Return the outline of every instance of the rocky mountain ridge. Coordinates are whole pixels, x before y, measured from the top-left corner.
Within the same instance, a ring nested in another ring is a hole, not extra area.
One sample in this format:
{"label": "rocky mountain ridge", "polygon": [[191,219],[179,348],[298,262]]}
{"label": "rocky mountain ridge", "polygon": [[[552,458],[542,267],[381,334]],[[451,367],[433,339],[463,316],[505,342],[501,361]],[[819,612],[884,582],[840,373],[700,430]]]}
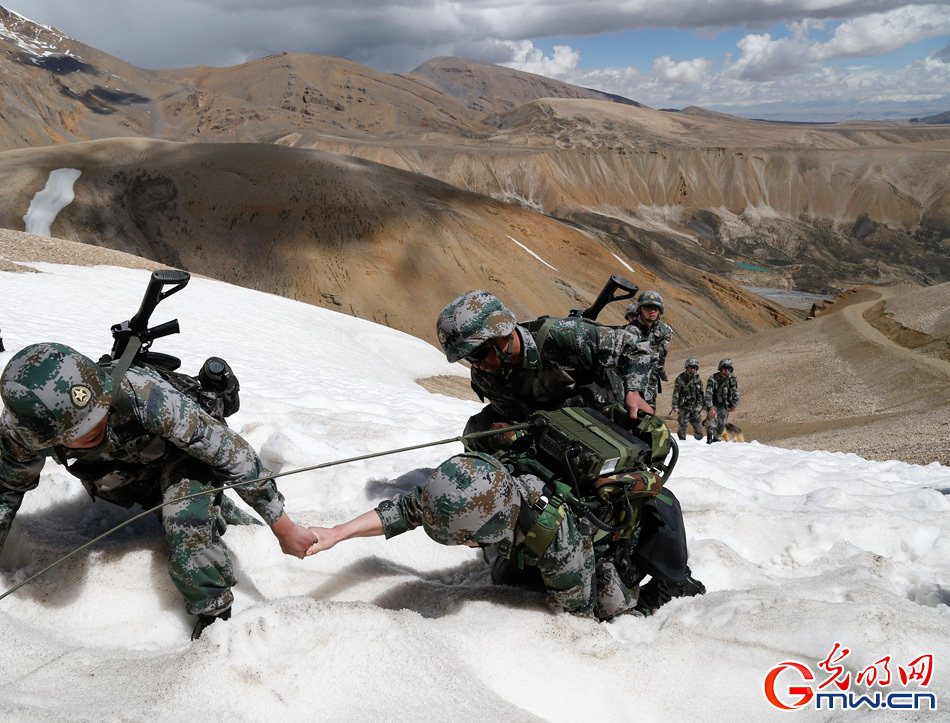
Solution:
{"label": "rocky mountain ridge", "polygon": [[[910,282],[927,285],[950,278],[950,128],[908,123],[855,123],[809,126],[752,121],[691,108],[675,113],[654,110],[631,101],[490,64],[456,58],[437,58],[405,75],[387,75],[345,60],[286,52],[230,68],[140,69],[0,8],[1,89],[12,102],[0,122],[0,148],[15,149],[119,137],[286,146],[344,154],[436,179],[455,187],[562,220],[588,238],[622,252],[628,259],[679,260],[737,283],[833,293],[856,283]],[[71,236],[102,244],[117,234],[71,224]],[[22,199],[3,214],[15,228]],[[14,191],[21,196],[38,191],[35,185]],[[275,150],[268,162],[284,158]]]}

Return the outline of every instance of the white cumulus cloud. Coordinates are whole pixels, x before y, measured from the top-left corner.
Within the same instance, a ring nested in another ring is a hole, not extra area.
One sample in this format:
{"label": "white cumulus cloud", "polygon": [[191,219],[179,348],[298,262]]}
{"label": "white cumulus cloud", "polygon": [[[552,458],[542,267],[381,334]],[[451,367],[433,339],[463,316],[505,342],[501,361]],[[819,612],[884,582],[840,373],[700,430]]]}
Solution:
{"label": "white cumulus cloud", "polygon": [[653,75],[662,82],[688,84],[698,84],[707,79],[714,65],[712,60],[701,58],[686,61],[674,62],[669,55],[655,59],[653,66]]}
{"label": "white cumulus cloud", "polygon": [[514,58],[509,62],[505,63],[506,66],[529,72],[554,78],[559,78],[573,71],[576,67],[580,56],[579,52],[566,45],[555,45],[551,56],[545,56],[543,51],[535,46],[529,40],[514,42],[508,42],[504,44],[511,48]]}
{"label": "white cumulus cloud", "polygon": [[847,21],[837,27],[831,40],[821,47],[819,55],[824,59],[843,57],[864,57],[886,53],[918,41],[950,34],[950,12],[946,6],[932,5],[915,5],[896,9],[885,13],[878,13]]}

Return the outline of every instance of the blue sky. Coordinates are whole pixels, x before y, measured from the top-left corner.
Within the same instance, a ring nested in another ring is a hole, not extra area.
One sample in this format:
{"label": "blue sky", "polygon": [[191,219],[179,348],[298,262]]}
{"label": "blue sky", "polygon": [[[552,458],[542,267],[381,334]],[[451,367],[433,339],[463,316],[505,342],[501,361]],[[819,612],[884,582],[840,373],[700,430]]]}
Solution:
{"label": "blue sky", "polygon": [[286,50],[344,57],[385,72],[407,72],[434,56],[451,55],[482,60],[625,96],[654,107],[700,106],[738,115],[791,120],[904,119],[950,111],[950,0],[768,0],[453,0],[269,0],[177,0],[133,5],[121,0],[12,0],[10,8],[40,23],[52,25],[76,39],[144,68],[237,64]]}

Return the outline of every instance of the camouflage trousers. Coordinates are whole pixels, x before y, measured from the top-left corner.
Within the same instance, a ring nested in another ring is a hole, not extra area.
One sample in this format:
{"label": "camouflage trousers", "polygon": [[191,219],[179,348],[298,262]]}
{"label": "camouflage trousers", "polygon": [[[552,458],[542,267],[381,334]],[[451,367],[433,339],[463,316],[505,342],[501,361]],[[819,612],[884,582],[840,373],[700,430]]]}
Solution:
{"label": "camouflage trousers", "polygon": [[[228,523],[253,524],[255,520],[241,511],[220,491],[216,494],[206,494],[166,505],[161,510],[162,523],[171,549],[168,561],[169,576],[185,600],[187,613],[195,615],[224,610],[234,601],[231,587],[237,583],[229,553],[222,539]],[[166,467],[162,474],[161,483],[164,503],[196,493],[207,491],[213,480],[211,470],[202,464],[190,459],[183,459]]]}
{"label": "camouflage trousers", "polygon": [[729,415],[729,407],[714,407],[717,416],[713,419],[707,418],[707,436],[711,436],[712,439],[717,441],[720,440],[721,435],[725,428]]}
{"label": "camouflage trousers", "polygon": [[698,440],[703,438],[702,417],[702,407],[698,407],[685,408],[679,407],[677,417],[678,426],[677,433],[679,439],[686,440],[690,423],[693,428],[693,436]]}

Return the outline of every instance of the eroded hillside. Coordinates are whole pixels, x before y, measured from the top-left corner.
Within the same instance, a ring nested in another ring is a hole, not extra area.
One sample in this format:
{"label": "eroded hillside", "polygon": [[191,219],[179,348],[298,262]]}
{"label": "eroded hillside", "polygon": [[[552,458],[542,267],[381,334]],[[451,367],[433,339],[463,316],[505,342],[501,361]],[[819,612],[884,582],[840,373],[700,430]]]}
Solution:
{"label": "eroded hillside", "polygon": [[[614,245],[609,236],[599,239],[555,219],[405,171],[341,155],[261,144],[183,144],[145,140],[111,140],[0,153],[0,182],[7,191],[0,200],[0,226],[20,228],[33,196],[45,186],[50,171],[70,167],[81,172],[73,187],[75,198],[56,216],[51,235],[115,249],[216,278],[302,300],[386,324],[434,342],[434,318],[448,300],[471,288],[490,288],[506,300],[521,318],[587,308],[611,274],[622,273],[644,288],[657,288],[671,300],[670,318],[682,328],[680,343],[699,343],[792,323],[791,314],[716,276],[671,262],[665,270]],[[604,321],[620,323],[623,308],[604,316]]]}
{"label": "eroded hillside", "polygon": [[[456,58],[436,58],[407,75],[388,75],[342,59],[286,53],[232,67],[145,71],[0,8],[0,85],[7,103],[0,124],[0,148],[14,149],[118,137],[290,146],[302,151],[327,151],[380,163],[564,221],[583,238],[595,239],[631,259],[651,257],[656,268],[665,258],[738,283],[830,293],[859,283],[938,283],[950,276],[950,127],[923,123],[863,123],[804,125],[761,122],[690,108],[674,113],[645,108],[633,101],[494,65]],[[178,231],[144,219],[152,201],[136,207],[145,248],[182,245],[168,236]],[[99,226],[81,228],[74,218],[71,237],[102,241],[122,234],[94,215]],[[130,197],[164,198],[165,185],[132,175]],[[227,183],[234,203],[257,208],[256,188]],[[368,218],[389,217],[381,195],[382,208],[364,208]],[[402,200],[423,214],[425,195]],[[202,167],[202,151],[179,163]],[[273,212],[298,203],[274,197]],[[22,228],[16,216],[8,216],[10,228]]]}

